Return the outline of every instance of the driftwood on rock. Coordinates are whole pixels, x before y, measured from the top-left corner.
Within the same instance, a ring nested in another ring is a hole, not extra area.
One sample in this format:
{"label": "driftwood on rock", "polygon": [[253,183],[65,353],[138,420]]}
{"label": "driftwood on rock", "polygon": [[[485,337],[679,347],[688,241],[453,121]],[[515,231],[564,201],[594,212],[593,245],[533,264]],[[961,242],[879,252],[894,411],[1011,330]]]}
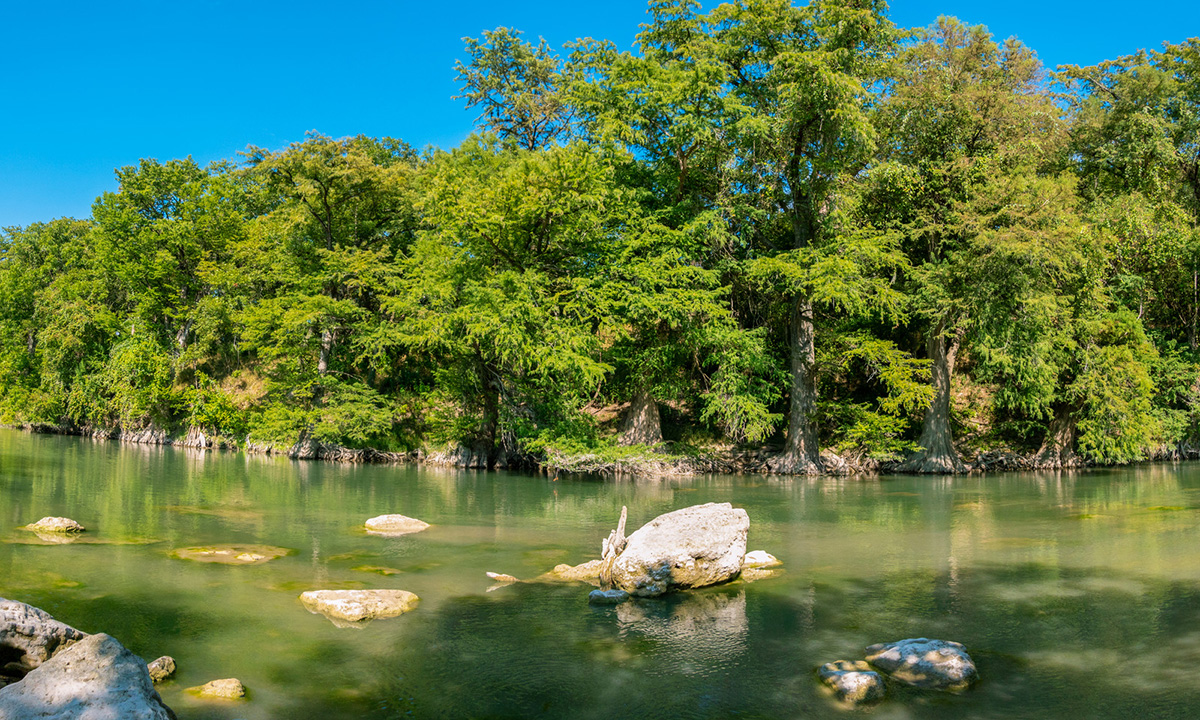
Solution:
{"label": "driftwood on rock", "polygon": [[602,588],[607,589],[613,586],[613,567],[617,558],[627,545],[627,539],[625,535],[625,530],[628,512],[627,506],[623,506],[617,528],[607,538],[602,541],[602,550],[600,570],[599,575]]}

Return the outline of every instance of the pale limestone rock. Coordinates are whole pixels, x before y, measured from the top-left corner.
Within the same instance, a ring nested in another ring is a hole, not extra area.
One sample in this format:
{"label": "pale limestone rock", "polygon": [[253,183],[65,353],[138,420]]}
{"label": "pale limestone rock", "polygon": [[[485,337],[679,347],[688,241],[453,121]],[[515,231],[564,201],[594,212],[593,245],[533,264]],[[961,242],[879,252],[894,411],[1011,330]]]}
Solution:
{"label": "pale limestone rock", "polygon": [[748,551],[743,560],[743,570],[748,569],[766,569],[780,566],[783,564],[776,557],[762,550]]}
{"label": "pale limestone rock", "polygon": [[383,536],[399,536],[419,532],[428,528],[429,524],[417,519],[398,514],[389,514],[370,518],[365,523],[368,533]]}
{"label": "pale limestone rock", "polygon": [[176,668],[176,664],[173,658],[169,656],[162,656],[149,663],[147,667],[150,676],[153,682],[157,684],[170,678],[175,672]]}
{"label": "pale limestone rock", "polygon": [[144,662],[107,634],[95,634],[87,637],[62,650],[30,672],[20,681],[0,689],[0,720],[26,720],[37,717],[71,720],[173,720],[174,716],[154,689]]}
{"label": "pale limestone rock", "polygon": [[966,689],[977,677],[976,667],[963,645],[956,642],[922,638],[916,638],[872,645],[866,648],[866,660],[877,669],[887,674],[893,679],[914,686],[939,690],[958,691]]}
{"label": "pale limestone rock", "polygon": [[242,683],[237,678],[225,678],[211,681],[202,686],[188,688],[187,692],[206,698],[227,699],[239,699],[245,697],[246,691]]}
{"label": "pale limestone rock", "polygon": [[822,666],[817,672],[822,683],[831,688],[839,699],[847,703],[856,704],[875,701],[884,698],[885,688],[882,677],[876,672],[872,671],[870,665],[864,661],[836,661]]}
{"label": "pale limestone rock", "polygon": [[750,520],[744,509],[733,508],[729,503],[710,503],[686,508],[659,516],[629,536],[624,547],[613,561],[611,574],[614,586],[636,596],[655,596],[676,590],[703,587],[729,581],[741,572]]}
{"label": "pale limestone rock", "polygon": [[86,638],[88,634],[57,621],[47,613],[30,605],[0,598],[0,648],[4,648],[6,661],[15,667],[7,669],[5,673],[13,677],[17,677],[41,665],[62,649]]}
{"label": "pale limestone rock", "polygon": [[310,612],[324,615],[336,624],[349,623],[351,627],[358,626],[371,620],[394,617],[414,609],[420,600],[415,594],[403,590],[379,589],[369,590],[318,590],[305,592],[300,597],[301,601]]}
{"label": "pale limestone rock", "polygon": [[38,521],[22,528],[38,533],[73,533],[84,532],[85,528],[77,522],[69,518],[61,517],[44,517]]}

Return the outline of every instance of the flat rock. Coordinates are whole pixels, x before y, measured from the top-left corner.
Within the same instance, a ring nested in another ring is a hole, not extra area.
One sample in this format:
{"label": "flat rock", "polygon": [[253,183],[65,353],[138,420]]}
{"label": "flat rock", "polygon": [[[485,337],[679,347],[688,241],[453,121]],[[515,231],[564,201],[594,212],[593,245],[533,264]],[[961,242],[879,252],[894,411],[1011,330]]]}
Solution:
{"label": "flat rock", "polygon": [[324,615],[333,621],[358,625],[373,620],[398,616],[415,608],[419,600],[415,594],[404,590],[380,589],[369,589],[365,590],[319,590],[304,592],[299,599],[310,612]]}
{"label": "flat rock", "polygon": [[836,661],[822,666],[818,670],[818,675],[822,683],[831,688],[839,699],[847,703],[856,704],[874,701],[882,699],[886,692],[883,679],[878,673],[873,671],[866,661]]}
{"label": "flat rock", "polygon": [[872,645],[866,648],[866,660],[877,669],[887,674],[893,679],[914,686],[939,690],[958,691],[966,689],[977,677],[976,667],[963,645],[956,642],[923,638],[915,638]]}
{"label": "flat rock", "polygon": [[614,589],[606,590],[595,589],[590,592],[588,598],[589,603],[595,605],[617,605],[630,599],[630,594],[623,590]]}
{"label": "flat rock", "polygon": [[171,552],[171,557],[205,563],[216,563],[230,565],[259,565],[290,554],[290,549],[261,545],[211,545],[176,549]]}
{"label": "flat rock", "polygon": [[242,683],[237,678],[228,678],[210,681],[202,686],[188,688],[186,691],[200,697],[223,699],[237,699],[245,697],[246,691]]}
{"label": "flat rock", "polygon": [[581,582],[599,586],[602,560],[596,559],[574,566],[567,564],[556,565],[550,572],[538,577],[539,580]]}
{"label": "flat rock", "polygon": [[743,570],[750,569],[764,569],[782,566],[782,562],[766,551],[758,550],[746,552],[743,561]]}
{"label": "flat rock", "polygon": [[55,653],[88,637],[88,634],[60,622],[42,610],[26,604],[0,598],[0,652],[6,663],[4,673],[15,679],[49,660]]}
{"label": "flat rock", "polygon": [[22,528],[38,533],[75,533],[84,532],[85,528],[77,522],[69,518],[61,517],[44,517],[38,521]]}
{"label": "flat rock", "polygon": [[370,518],[364,523],[369,534],[385,536],[399,536],[422,531],[428,528],[429,524],[417,519],[398,514],[389,514]]}
{"label": "flat rock", "polygon": [[519,579],[514,576],[502,573],[486,572],[486,576],[496,582],[509,584],[519,582]]}
{"label": "flat rock", "polygon": [[629,536],[626,545],[613,562],[612,576],[615,586],[635,596],[655,596],[676,590],[703,587],[729,581],[741,572],[750,520],[745,510],[733,507],[728,503],[710,503],[685,508],[659,516]]}
{"label": "flat rock", "polygon": [[0,720],[28,720],[35,717],[62,720],[174,720],[174,714],[167,708],[154,688],[144,662],[106,633],[88,636],[59,652],[30,672],[20,681],[0,689]]}
{"label": "flat rock", "polygon": [[169,656],[162,656],[147,664],[147,669],[153,683],[157,684],[170,678],[176,672],[176,664],[173,658]]}

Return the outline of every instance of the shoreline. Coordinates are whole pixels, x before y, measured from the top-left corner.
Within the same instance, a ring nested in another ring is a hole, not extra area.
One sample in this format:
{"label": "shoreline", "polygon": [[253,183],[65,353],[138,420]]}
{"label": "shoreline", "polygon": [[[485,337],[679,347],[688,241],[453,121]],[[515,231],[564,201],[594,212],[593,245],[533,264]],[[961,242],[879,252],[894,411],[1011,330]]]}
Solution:
{"label": "shoreline", "polygon": [[[464,446],[452,446],[442,451],[418,450],[398,452],[324,444],[307,438],[290,445],[245,441],[240,444],[192,428],[180,436],[154,427],[136,431],[100,428],[74,428],[41,423],[0,424],[0,428],[45,435],[71,436],[136,445],[168,446],[186,449],[211,450],[353,464],[413,464],[447,468],[487,470],[485,459]],[[648,450],[611,461],[591,453],[569,455],[554,453],[540,460],[528,458],[523,462],[508,463],[503,454],[494,469],[522,469],[539,474],[596,476],[606,479],[688,477],[713,474],[797,476],[769,472],[767,462],[778,450],[768,447],[715,454],[676,455]],[[962,457],[968,471],[961,473],[911,473],[898,470],[903,461],[841,456],[827,449],[820,453],[824,472],[808,477],[833,477],[894,475],[971,475],[995,472],[1023,472],[1121,467],[1147,463],[1169,463],[1200,459],[1200,443],[1182,443],[1178,446],[1160,448],[1144,459],[1113,465],[1099,465],[1075,456],[1072,460],[1047,462],[1036,453],[1025,454],[1001,450],[976,452],[973,458]]]}

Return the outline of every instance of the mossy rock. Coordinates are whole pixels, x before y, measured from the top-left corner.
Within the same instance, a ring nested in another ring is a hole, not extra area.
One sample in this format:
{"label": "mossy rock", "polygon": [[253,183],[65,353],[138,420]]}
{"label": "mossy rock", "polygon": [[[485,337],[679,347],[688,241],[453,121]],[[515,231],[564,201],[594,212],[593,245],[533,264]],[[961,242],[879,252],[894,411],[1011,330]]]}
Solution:
{"label": "mossy rock", "polygon": [[175,549],[169,554],[174,558],[206,563],[213,563],[231,565],[259,565],[295,552],[289,549],[264,545],[209,545]]}

